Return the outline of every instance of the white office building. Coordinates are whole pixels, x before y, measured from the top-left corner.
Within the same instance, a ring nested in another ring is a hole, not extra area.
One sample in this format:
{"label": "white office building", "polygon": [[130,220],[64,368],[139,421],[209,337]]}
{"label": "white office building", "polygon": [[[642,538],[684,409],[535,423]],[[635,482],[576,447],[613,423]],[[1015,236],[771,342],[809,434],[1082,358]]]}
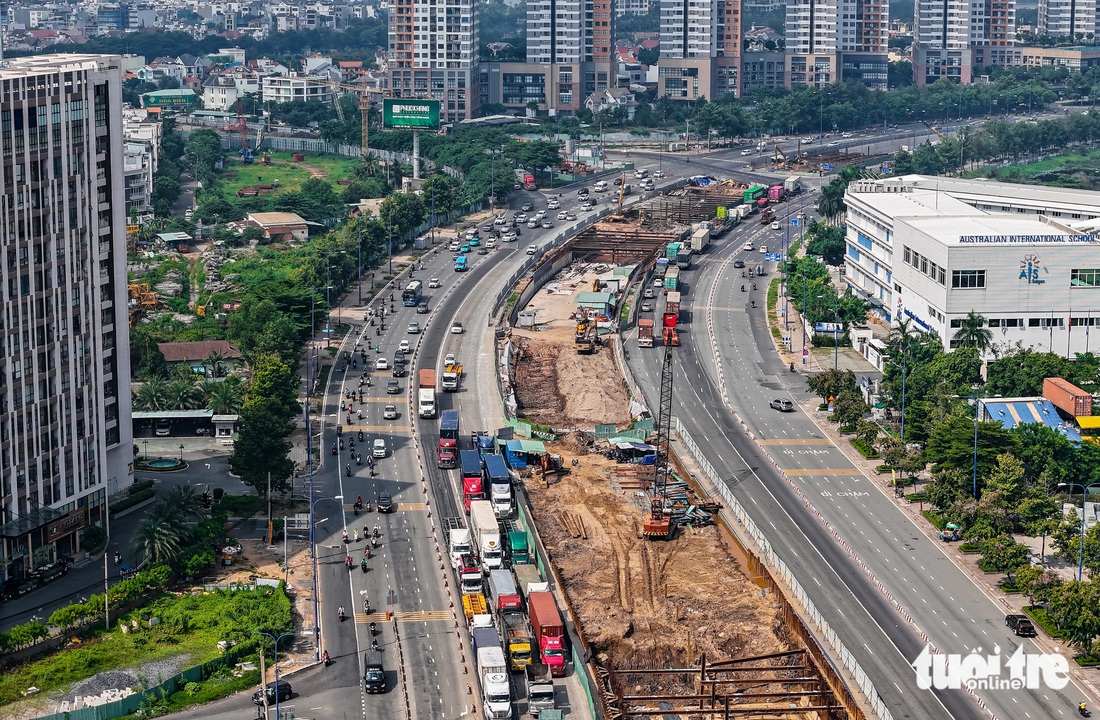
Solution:
{"label": "white office building", "polygon": [[1090,338],[1090,328],[1100,324],[1100,193],[939,177],[906,176],[892,179],[852,182],[845,199],[848,209],[844,281],[850,290],[870,302],[876,315],[889,324],[906,317],[917,328],[938,334],[946,348],[969,311],[982,315],[995,334],[994,345],[1028,347],[1071,357],[1076,353],[1100,349],[1100,336]]}
{"label": "white office building", "polygon": [[0,271],[0,486],[0,579],[21,578],[34,568],[80,552],[80,529],[104,521],[107,497],[133,483],[126,259],[126,212],[120,57],[57,53],[9,60],[0,69],[0,126],[4,151],[0,159],[0,243],[4,255]]}

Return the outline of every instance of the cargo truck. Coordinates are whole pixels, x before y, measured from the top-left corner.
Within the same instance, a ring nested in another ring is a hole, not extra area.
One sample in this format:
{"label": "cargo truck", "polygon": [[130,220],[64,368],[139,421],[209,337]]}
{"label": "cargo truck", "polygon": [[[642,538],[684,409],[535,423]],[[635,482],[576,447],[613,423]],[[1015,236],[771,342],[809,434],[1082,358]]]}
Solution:
{"label": "cargo truck", "polygon": [[528,173],[523,175],[523,181],[524,189],[529,191],[533,191],[537,189],[535,178],[533,174]]}
{"label": "cargo truck", "polygon": [[419,373],[418,413],[421,418],[434,418],[437,412],[435,383],[436,385],[436,374],[435,370],[429,369],[421,369]]}
{"label": "cargo truck", "polygon": [[789,176],[784,182],[784,187],[788,195],[792,195],[800,193],[802,190],[802,185],[801,178],[797,176]]}
{"label": "cargo truck", "polygon": [[512,513],[512,497],[511,476],[501,456],[497,455],[483,455],[484,476],[490,488],[490,497],[494,511],[498,519],[508,519]]}
{"label": "cargo truck", "polygon": [[1043,397],[1050,401],[1056,407],[1072,417],[1091,416],[1093,401],[1091,394],[1060,377],[1044,378],[1043,385]]}
{"label": "cargo truck", "polygon": [[654,321],[651,319],[640,319],[638,322],[638,343],[639,347],[648,347],[650,348],[654,346],[653,333]]}
{"label": "cargo truck", "polygon": [[482,680],[482,692],[484,700],[484,709],[485,717],[494,720],[507,720],[512,718],[511,697],[508,670],[503,650],[499,645],[495,647],[481,647],[477,649],[477,663],[479,676]]}
{"label": "cargo truck", "polygon": [[666,298],[662,327],[667,328],[673,328],[677,327],[679,315],[681,299],[681,294],[678,292],[669,292]]}
{"label": "cargo truck", "polygon": [[500,615],[501,628],[504,638],[504,646],[509,662],[510,669],[516,671],[522,671],[532,663],[532,637],[528,621],[522,612],[513,612]]}
{"label": "cargo truck", "polygon": [[481,499],[471,501],[470,519],[472,532],[479,554],[483,572],[488,573],[495,569],[503,568],[503,551],[498,520],[493,511],[492,504],[488,501]]}
{"label": "cargo truck", "polygon": [[451,566],[455,568],[459,568],[459,562],[463,554],[472,552],[470,544],[470,533],[459,518],[449,518],[445,520],[445,528],[447,532],[448,544],[448,552]]}
{"label": "cargo truck", "polygon": [[549,720],[556,707],[553,681],[549,667],[544,664],[530,664],[526,667],[528,710],[531,715],[542,720]]}
{"label": "cargo truck", "polygon": [[736,207],[736,211],[738,218],[742,220],[747,217],[753,212],[754,206],[750,204],[744,204]]}
{"label": "cargo truck", "polygon": [[485,431],[477,431],[471,437],[472,443],[479,454],[483,458],[487,455],[495,453],[495,440],[494,436]]}
{"label": "cargo truck", "polygon": [[440,436],[437,448],[437,467],[444,469],[456,468],[458,452],[457,448],[459,428],[459,414],[457,410],[447,410],[442,413],[440,424]]}
{"label": "cargo truck", "polygon": [[471,629],[471,637],[475,653],[482,648],[491,647],[501,647],[501,638],[495,626],[491,625],[486,627],[475,627]]}
{"label": "cargo truck", "polygon": [[746,189],[743,194],[743,203],[747,205],[754,204],[761,198],[766,197],[768,190],[766,186],[757,184]]}
{"label": "cargo truck", "polygon": [[676,264],[677,269],[682,270],[690,269],[692,257],[692,252],[689,245],[683,245],[677,255]]}
{"label": "cargo truck", "polygon": [[698,228],[692,233],[691,240],[691,249],[693,252],[700,253],[707,247],[710,241],[711,232],[709,228]]}
{"label": "cargo truck", "polygon": [[[461,469],[464,503],[464,508],[468,514],[471,510],[471,505],[473,501],[485,499],[481,460],[476,450],[460,450],[459,455],[459,462]],[[476,528],[472,528],[476,536]]]}
{"label": "cargo truck", "polygon": [[542,662],[550,667],[553,676],[562,678],[565,674],[565,636],[563,622],[551,592],[533,592],[528,595],[528,610],[534,638],[538,645]]}
{"label": "cargo truck", "polygon": [[463,366],[458,364],[447,365],[442,376],[442,380],[441,385],[444,392],[453,392],[458,390],[460,383],[463,370]]}
{"label": "cargo truck", "polygon": [[462,595],[479,595],[483,593],[483,579],[476,556],[471,552],[461,554],[456,570]]}
{"label": "cargo truck", "polygon": [[526,602],[530,592],[544,592],[549,589],[548,584],[544,582],[536,565],[532,564],[526,565],[519,565],[512,568],[517,580],[517,588],[525,602]]}
{"label": "cargo truck", "polygon": [[772,203],[777,203],[783,201],[786,197],[786,190],[784,185],[774,185],[769,188],[768,193],[768,200]]}
{"label": "cargo truck", "polygon": [[510,566],[525,564],[530,563],[529,546],[526,532],[519,528],[514,521],[506,521],[503,523],[507,544],[507,554]]}
{"label": "cargo truck", "polygon": [[664,279],[663,289],[666,294],[671,291],[675,291],[678,289],[679,275],[679,268],[670,268]]}
{"label": "cargo truck", "polygon": [[774,212],[771,208],[767,208],[763,210],[760,219],[760,224],[763,225],[769,224],[775,220],[775,216]]}
{"label": "cargo truck", "polygon": [[462,595],[462,603],[467,626],[472,626],[475,615],[482,615],[487,614],[487,605],[484,596],[480,594]]}
{"label": "cargo truck", "polygon": [[656,260],[655,271],[655,276],[663,278],[669,268],[670,262],[668,258],[663,257]]}
{"label": "cargo truck", "polygon": [[522,603],[510,570],[501,568],[493,570],[489,573],[489,581],[490,597],[497,613],[523,612]]}
{"label": "cargo truck", "polygon": [[665,258],[669,261],[669,265],[671,268],[673,260],[675,260],[680,248],[681,243],[670,243],[666,246],[665,253]]}

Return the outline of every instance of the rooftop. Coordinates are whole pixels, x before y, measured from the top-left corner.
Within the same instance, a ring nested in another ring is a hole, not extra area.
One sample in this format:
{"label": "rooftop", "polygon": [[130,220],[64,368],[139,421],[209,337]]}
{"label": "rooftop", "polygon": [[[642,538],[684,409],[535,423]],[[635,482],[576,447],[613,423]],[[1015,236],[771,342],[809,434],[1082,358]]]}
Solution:
{"label": "rooftop", "polygon": [[1094,236],[1076,234],[1066,230],[1061,226],[1037,219],[1032,216],[1021,216],[994,214],[973,215],[961,216],[942,216],[903,218],[904,223],[936,239],[946,245],[955,246],[987,244],[1032,246],[1038,244],[1095,242]]}
{"label": "rooftop", "polygon": [[249,213],[249,219],[263,227],[271,226],[306,225],[305,219],[295,213],[285,212],[259,212],[259,213]]}
{"label": "rooftop", "polygon": [[1006,429],[1025,424],[1043,424],[1054,429],[1075,443],[1080,443],[1082,439],[1080,434],[1074,426],[1061,418],[1053,404],[1044,398],[1016,398],[1001,400],[980,400],[984,418],[1001,423]]}

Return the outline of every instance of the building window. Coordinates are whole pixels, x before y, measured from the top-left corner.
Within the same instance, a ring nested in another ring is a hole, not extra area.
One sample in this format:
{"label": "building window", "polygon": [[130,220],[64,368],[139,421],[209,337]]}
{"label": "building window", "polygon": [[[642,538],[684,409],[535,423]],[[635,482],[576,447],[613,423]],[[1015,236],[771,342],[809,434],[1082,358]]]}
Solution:
{"label": "building window", "polygon": [[959,289],[964,289],[985,288],[985,270],[952,270],[952,288]]}
{"label": "building window", "polygon": [[1100,269],[1071,269],[1071,277],[1070,282],[1072,287],[1100,287]]}

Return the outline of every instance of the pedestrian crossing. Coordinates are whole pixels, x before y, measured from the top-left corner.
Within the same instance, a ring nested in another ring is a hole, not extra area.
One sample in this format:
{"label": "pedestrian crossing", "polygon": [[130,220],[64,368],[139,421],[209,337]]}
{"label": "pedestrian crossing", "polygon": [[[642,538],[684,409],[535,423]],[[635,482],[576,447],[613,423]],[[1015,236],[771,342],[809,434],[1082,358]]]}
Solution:
{"label": "pedestrian crossing", "polygon": [[[397,611],[391,614],[397,622],[417,622],[450,621],[455,618],[450,610],[425,610],[423,611]],[[358,623],[368,623],[372,622],[383,623],[390,621],[385,612],[379,612],[369,613],[357,612],[354,619]]]}

